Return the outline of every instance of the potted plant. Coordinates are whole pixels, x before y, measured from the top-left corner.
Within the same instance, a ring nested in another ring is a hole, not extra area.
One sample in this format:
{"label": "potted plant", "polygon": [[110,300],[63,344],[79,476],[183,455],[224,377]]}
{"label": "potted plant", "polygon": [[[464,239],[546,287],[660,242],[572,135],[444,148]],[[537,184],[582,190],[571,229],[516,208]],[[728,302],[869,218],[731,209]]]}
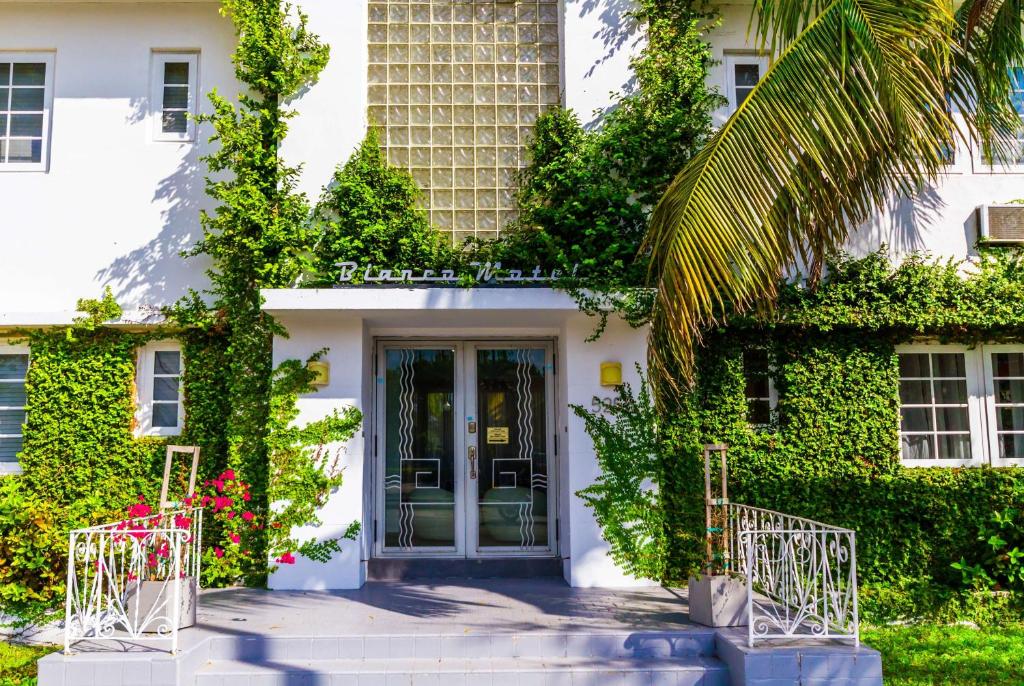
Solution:
{"label": "potted plant", "polygon": [[[706,518],[705,537],[706,561],[701,574],[690,577],[688,585],[689,615],[691,620],[697,623],[714,627],[746,626],[747,622],[747,586],[745,580],[739,575],[729,554],[729,538],[726,445],[706,445],[704,451],[705,473],[705,506]],[[718,497],[712,494],[711,453],[720,455],[721,493]]]}

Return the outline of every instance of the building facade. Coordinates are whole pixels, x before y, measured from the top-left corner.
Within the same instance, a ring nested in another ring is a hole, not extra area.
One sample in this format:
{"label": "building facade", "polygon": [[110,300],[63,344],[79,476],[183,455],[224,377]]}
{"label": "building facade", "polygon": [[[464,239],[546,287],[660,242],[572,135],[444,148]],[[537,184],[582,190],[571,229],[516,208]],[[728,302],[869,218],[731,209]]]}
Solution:
{"label": "building facade", "polygon": [[[613,391],[601,378],[601,363],[618,363],[629,382],[646,359],[646,333],[614,318],[600,341],[587,343],[593,324],[567,295],[543,288],[520,291],[429,287],[266,291],[266,307],[291,334],[275,342],[275,361],[304,357],[327,346],[328,378],[316,393],[300,398],[302,418],[316,418],[344,406],[358,407],[365,415],[363,431],[345,448],[345,484],[331,499],[313,536],[336,536],[355,520],[363,533],[327,566],[306,561],[276,572],[269,583],[276,588],[352,588],[365,582],[376,560],[523,558],[557,564],[572,586],[612,586],[649,582],[628,577],[612,561],[592,514],[575,494],[599,475],[592,447],[572,407]],[[0,2],[0,197],[4,243],[0,259],[0,329],[69,324],[76,300],[110,286],[129,320],[145,326],[157,309],[207,285],[203,260],[179,255],[200,237],[199,211],[210,208],[200,157],[210,150],[209,131],[188,116],[209,111],[208,94],[238,92],[230,57],[236,38],[215,1]],[[629,60],[640,36],[621,2],[580,0],[497,2],[304,0],[311,28],[331,47],[331,60],[317,84],[301,95],[283,155],[302,167],[301,190],[315,198],[372,124],[381,128],[389,162],[407,168],[422,189],[431,222],[454,241],[494,238],[514,213],[512,190],[538,115],[561,104],[589,122],[630,82]],[[962,348],[916,343],[900,349],[903,457],[907,465],[1010,465],[1024,460],[1024,346]],[[1024,163],[988,168],[968,141],[951,153],[947,174],[914,198],[897,199],[852,235],[850,252],[863,255],[886,245],[894,261],[919,250],[967,261],[977,256],[983,206],[1017,200]],[[137,379],[139,435],[176,436],[187,421],[178,383],[185,361],[175,340],[140,348]],[[716,61],[709,78],[730,103],[715,115],[721,123],[765,73],[771,61],[747,43],[749,4],[722,4],[722,25],[710,35]],[[24,408],[23,381],[32,350],[16,346],[0,352],[0,470],[17,473]],[[752,360],[748,396],[759,417],[771,413],[776,390],[764,365]]]}

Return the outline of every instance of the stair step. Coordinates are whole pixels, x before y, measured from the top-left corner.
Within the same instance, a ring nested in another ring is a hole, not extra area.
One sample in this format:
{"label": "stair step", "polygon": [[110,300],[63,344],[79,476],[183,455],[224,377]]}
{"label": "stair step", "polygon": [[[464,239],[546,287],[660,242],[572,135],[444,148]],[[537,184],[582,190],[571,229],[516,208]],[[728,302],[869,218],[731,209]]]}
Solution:
{"label": "stair step", "polygon": [[201,668],[196,676],[196,686],[503,686],[670,686],[728,686],[727,668],[715,657],[693,656],[685,658],[654,659],[558,658],[490,658],[425,660],[421,659],[315,660],[267,662],[249,662],[238,660],[214,661]]}

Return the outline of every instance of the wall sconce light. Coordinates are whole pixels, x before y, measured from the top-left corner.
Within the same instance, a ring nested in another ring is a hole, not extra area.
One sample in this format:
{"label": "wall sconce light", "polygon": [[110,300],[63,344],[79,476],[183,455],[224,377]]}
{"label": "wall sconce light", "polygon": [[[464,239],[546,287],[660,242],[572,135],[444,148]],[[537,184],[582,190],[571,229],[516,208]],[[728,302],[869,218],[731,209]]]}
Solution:
{"label": "wall sconce light", "polygon": [[600,365],[600,386],[612,387],[622,385],[622,366],[620,362],[602,362]]}
{"label": "wall sconce light", "polygon": [[307,363],[307,369],[315,375],[311,383],[314,386],[324,386],[328,385],[330,380],[329,363],[322,361],[315,361]]}

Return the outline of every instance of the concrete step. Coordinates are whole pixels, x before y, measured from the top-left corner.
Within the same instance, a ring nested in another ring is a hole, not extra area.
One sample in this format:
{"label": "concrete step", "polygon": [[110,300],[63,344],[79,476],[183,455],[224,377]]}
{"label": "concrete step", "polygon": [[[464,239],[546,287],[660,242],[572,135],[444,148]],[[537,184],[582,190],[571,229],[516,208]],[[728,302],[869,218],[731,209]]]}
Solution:
{"label": "concrete step", "polygon": [[662,659],[554,658],[396,659],[280,661],[255,663],[238,660],[214,660],[196,673],[196,686],[729,686],[728,669],[716,658],[702,656]]}
{"label": "concrete step", "polygon": [[714,630],[696,628],[676,631],[546,633],[530,631],[519,633],[466,633],[450,635],[373,635],[324,637],[214,636],[210,648],[210,660],[235,660],[253,663],[305,660],[369,660],[388,659],[411,660],[517,658],[546,659],[550,658],[657,659],[711,656],[716,653]]}

